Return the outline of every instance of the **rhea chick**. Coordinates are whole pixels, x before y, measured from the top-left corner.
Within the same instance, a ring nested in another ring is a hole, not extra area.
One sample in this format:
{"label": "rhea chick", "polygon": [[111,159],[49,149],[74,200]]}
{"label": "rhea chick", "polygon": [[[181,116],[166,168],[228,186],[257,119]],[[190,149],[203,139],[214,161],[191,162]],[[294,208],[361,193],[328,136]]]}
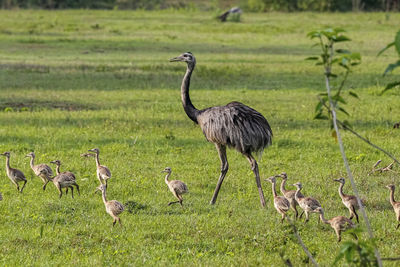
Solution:
{"label": "rhea chick", "polygon": [[[53,176],[53,172],[51,168],[46,164],[41,164],[35,165],[34,162],[35,158],[35,154],[34,152],[31,152],[25,156],[31,158],[30,162],[30,166],[36,176],[40,177],[44,184],[42,188],[45,190],[47,184]],[[43,173],[42,171],[43,169]]]}
{"label": "rhea chick", "polygon": [[186,185],[186,184],[179,180],[168,180],[170,176],[172,171],[170,167],[166,167],[162,172],[166,172],[167,173],[165,177],[165,182],[168,186],[169,189],[172,193],[178,200],[178,201],[171,202],[167,205],[171,205],[176,203],[180,203],[181,206],[183,206],[183,200],[182,195],[186,193],[188,193],[188,188]]}
{"label": "rhea chick", "polygon": [[359,218],[357,212],[355,211],[359,209],[359,207],[358,202],[356,197],[352,195],[347,195],[343,193],[343,188],[345,183],[345,179],[342,177],[338,179],[335,179],[333,180],[340,183],[338,191],[343,203],[347,208],[349,211],[350,215],[349,219],[351,220],[355,215],[357,223],[359,223]]}
{"label": "rhea chick", "polygon": [[[0,154],[6,157],[6,171],[7,175],[11,181],[16,187],[19,192],[22,193],[25,186],[27,182],[27,180],[23,172],[17,169],[13,168],[10,167],[10,152],[5,152]],[[18,184],[20,182],[24,182],[24,183],[21,189],[20,188]]]}
{"label": "rhea chick", "polygon": [[300,190],[302,189],[302,185],[299,181],[298,183],[292,185],[296,186],[297,190],[296,191],[295,198],[300,207],[302,208],[304,212],[306,217],[305,222],[308,222],[309,220],[309,213],[315,213],[317,212],[316,209],[322,206],[320,204],[315,198],[309,197],[305,197],[300,195]]}
{"label": "rhea chick", "polygon": [[276,190],[275,186],[276,184],[276,178],[277,177],[273,176],[265,180],[272,184],[272,191],[274,199],[274,206],[277,211],[282,215],[281,223],[282,223],[286,216],[286,212],[288,211],[290,207],[290,203],[289,202],[286,198],[282,196],[278,196]]}
{"label": "rhea chick", "polygon": [[397,221],[398,221],[398,225],[397,225],[396,229],[398,229],[400,225],[400,203],[399,201],[395,201],[394,197],[395,185],[393,184],[391,184],[386,186],[390,191],[390,202],[395,212]]}
{"label": "rhea chick", "polygon": [[118,221],[121,226],[122,226],[121,220],[118,215],[122,213],[124,211],[124,207],[123,204],[122,204],[116,200],[109,200],[108,202],[106,195],[107,185],[103,184],[101,184],[97,189],[101,191],[102,193],[102,197],[106,210],[106,211],[113,219],[113,227],[117,221]]}
{"label": "rhea chick", "polygon": [[[324,216],[324,212],[322,208],[318,207],[315,211],[319,213],[320,214],[320,218],[323,223],[328,224],[333,228],[337,236],[337,241],[340,242],[341,240],[341,234],[342,232],[355,227],[354,223],[349,219],[343,216],[339,216],[331,218],[330,220],[326,220]],[[356,239],[358,237],[354,235]]]}

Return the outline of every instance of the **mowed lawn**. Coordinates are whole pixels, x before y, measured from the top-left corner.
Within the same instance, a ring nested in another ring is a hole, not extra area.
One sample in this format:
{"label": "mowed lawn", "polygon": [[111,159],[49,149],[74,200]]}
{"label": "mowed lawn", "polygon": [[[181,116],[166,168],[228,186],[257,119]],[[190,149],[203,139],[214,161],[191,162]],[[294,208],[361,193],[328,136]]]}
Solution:
{"label": "mowed lawn", "polygon": [[[330,26],[345,28],[352,41],[338,47],[362,53],[362,64],[351,73],[347,86],[359,95],[359,99],[349,98],[346,107],[351,116],[346,118],[360,134],[398,156],[400,131],[392,128],[394,123],[400,121],[400,92],[394,90],[382,96],[377,96],[388,82],[399,79],[399,72],[382,78],[385,67],[397,59],[393,49],[376,58],[378,51],[391,41],[399,28],[400,14],[368,13],[351,14],[283,13],[243,14],[241,23],[220,23],[213,19],[214,14],[190,11],[127,12],[123,11],[43,11],[19,10],[0,12],[0,152],[11,151],[11,166],[22,170],[29,179],[24,193],[20,195],[5,174],[5,157],[0,158],[0,191],[4,197],[0,204],[0,266],[104,265],[111,266],[169,265],[192,266],[215,266],[246,265],[283,266],[282,256],[298,267],[309,262],[287,223],[280,224],[280,217],[273,207],[270,182],[263,182],[267,205],[264,210],[260,206],[255,180],[247,160],[237,152],[228,150],[230,168],[215,206],[208,205],[219,175],[220,163],[214,145],[206,141],[200,129],[184,113],[180,98],[180,85],[186,66],[182,63],[169,63],[169,59],[189,50],[197,57],[197,66],[192,77],[191,92],[192,101],[197,108],[226,104],[234,100],[242,102],[261,112],[269,121],[274,133],[273,145],[265,150],[259,165],[262,180],[283,171],[288,172],[288,184],[302,181],[304,194],[317,198],[322,204],[327,218],[348,214],[337,193],[338,184],[331,180],[346,175],[337,144],[326,121],[313,120],[317,94],[324,91],[323,70],[304,58],[320,53],[306,35],[309,31]],[[373,164],[380,158],[386,166],[391,160],[348,133],[343,133],[346,151],[376,237],[376,243],[383,257],[394,257],[400,254],[397,226],[385,184],[393,183],[399,186],[397,173],[369,174]],[[25,155],[33,150],[36,154],[36,163],[46,163],[58,159],[62,161],[61,171],[74,171],[82,194],[72,199],[70,193],[59,199],[56,188],[50,183],[43,192],[41,180],[32,173]],[[313,214],[309,223],[296,222],[301,236],[319,263],[324,266],[332,264],[341,247],[330,227],[317,222],[317,216]],[[81,158],[80,154],[94,147],[100,148],[100,161],[112,170],[107,197],[127,204],[127,210],[121,216],[124,227],[112,227],[112,218],[106,213],[100,194],[93,194],[98,183],[94,159]],[[172,179],[181,179],[188,185],[190,193],[184,196],[184,207],[166,205],[175,199],[167,188],[162,171],[167,166],[172,168]],[[351,193],[350,184],[346,183],[345,192]]]}

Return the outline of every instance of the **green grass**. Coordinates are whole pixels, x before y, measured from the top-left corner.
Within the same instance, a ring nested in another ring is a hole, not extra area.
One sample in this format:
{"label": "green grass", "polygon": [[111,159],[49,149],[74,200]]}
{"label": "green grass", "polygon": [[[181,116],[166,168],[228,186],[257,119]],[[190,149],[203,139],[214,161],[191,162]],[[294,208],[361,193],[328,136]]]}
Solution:
{"label": "green grass", "polygon": [[[253,107],[266,116],[274,132],[273,145],[265,151],[259,165],[262,179],[286,170],[291,182],[302,181],[305,193],[320,200],[328,218],[348,214],[337,194],[337,184],[331,179],[346,175],[338,148],[326,122],[312,120],[317,93],[325,91],[322,70],[303,58],[319,53],[305,33],[329,25],[344,27],[353,41],[340,46],[361,53],[363,62],[351,75],[348,85],[360,96],[359,100],[349,99],[348,110],[352,116],[348,118],[356,130],[377,144],[397,154],[400,132],[392,129],[392,124],[399,121],[400,94],[395,90],[381,97],[376,96],[386,83],[399,78],[398,74],[383,78],[382,73],[387,64],[394,61],[394,50],[376,58],[377,52],[393,39],[398,28],[399,14],[390,14],[389,19],[382,13],[337,14],[291,13],[243,14],[241,23],[219,23],[212,19],[213,14],[187,11],[132,12],[116,11],[0,11],[0,151],[12,151],[11,165],[24,171],[29,180],[24,194],[18,194],[1,167],[0,190],[4,198],[0,203],[0,265],[81,265],[139,266],[144,265],[218,266],[235,265],[283,266],[279,252],[298,266],[305,265],[307,258],[294,238],[288,225],[279,223],[279,216],[273,207],[270,184],[263,182],[267,203],[266,209],[260,208],[254,177],[245,158],[231,149],[228,153],[230,168],[215,207],[209,204],[219,173],[219,159],[214,146],[206,141],[200,129],[188,119],[182,108],[179,87],[186,67],[181,63],[169,63],[168,59],[187,51],[194,52],[198,64],[193,75],[191,95],[196,107],[203,108],[238,100]],[[379,159],[391,163],[383,154],[369,147],[348,133],[343,133],[345,147],[362,197],[366,200],[367,209],[382,257],[396,256],[400,253],[394,213],[388,201],[388,191],[384,186],[397,180],[398,175],[393,173],[368,175],[373,164]],[[34,149],[38,164],[60,159],[63,163],[62,170],[74,171],[83,194],[71,200],[70,194],[59,199],[55,186],[50,184],[43,193],[40,179],[34,176],[24,155]],[[78,155],[99,146],[101,160],[113,173],[108,192],[109,198],[134,203],[132,213],[126,212],[121,216],[125,228],[111,228],[112,218],[106,214],[100,195],[93,195],[97,183],[94,159],[83,159]],[[339,250],[333,230],[317,222],[316,214],[308,224],[297,223],[302,238],[322,266],[332,264]],[[173,168],[172,178],[186,181],[191,193],[185,196],[185,208],[167,205],[173,198],[163,181],[164,177],[160,172],[167,166]],[[348,183],[344,191],[352,192]]]}

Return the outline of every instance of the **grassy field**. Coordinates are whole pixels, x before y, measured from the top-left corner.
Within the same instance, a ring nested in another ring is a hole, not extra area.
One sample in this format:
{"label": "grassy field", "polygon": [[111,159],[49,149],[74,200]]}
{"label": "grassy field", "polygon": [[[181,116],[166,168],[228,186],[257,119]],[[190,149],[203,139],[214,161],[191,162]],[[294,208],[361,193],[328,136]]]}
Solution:
{"label": "grassy field", "polygon": [[[268,118],[274,133],[273,145],[265,151],[259,165],[262,178],[285,171],[292,182],[302,181],[305,193],[320,200],[328,218],[349,213],[341,203],[333,178],[346,175],[338,148],[326,122],[312,120],[317,94],[324,91],[322,70],[303,58],[319,53],[306,36],[306,32],[331,25],[345,28],[353,41],[340,46],[361,53],[363,62],[351,75],[348,85],[359,95],[360,99],[349,99],[348,110],[352,115],[348,119],[357,131],[398,156],[400,131],[392,129],[392,125],[400,120],[400,93],[395,90],[381,97],[377,96],[385,84],[399,77],[398,73],[386,78],[381,75],[387,64],[394,61],[394,50],[377,59],[376,53],[393,39],[400,20],[400,14],[367,13],[351,14],[280,13],[244,14],[242,22],[221,24],[212,19],[213,14],[187,11],[139,12],[81,11],[0,11],[0,152],[12,151],[11,165],[24,171],[29,180],[23,194],[18,194],[6,176],[4,166],[5,158],[0,159],[0,191],[5,199],[0,202],[0,266],[95,265],[126,266],[154,265],[209,266],[249,265],[282,266],[281,254],[296,266],[307,264],[307,258],[295,239],[287,223],[280,224],[280,218],[273,207],[270,183],[263,182],[267,205],[265,209],[260,208],[255,181],[246,159],[231,149],[228,153],[230,168],[215,206],[209,204],[219,173],[219,159],[213,144],[207,143],[200,129],[188,119],[182,108],[179,88],[185,69],[184,63],[168,63],[169,59],[187,51],[192,51],[198,60],[191,84],[192,101],[197,108],[220,105],[236,100],[254,107]],[[390,205],[386,184],[398,182],[396,173],[368,175],[373,164],[380,158],[387,164],[391,161],[349,134],[343,133],[344,141],[357,184],[366,206],[382,257],[392,257],[400,254],[394,213]],[[82,194],[72,199],[70,194],[59,199],[55,188],[51,183],[43,193],[40,179],[30,170],[28,158],[23,157],[32,150],[37,154],[36,163],[47,163],[58,158],[63,162],[62,169],[75,172]],[[332,264],[340,248],[332,229],[326,225],[318,224],[316,215],[312,215],[310,223],[297,222],[300,234],[318,262],[325,266]],[[94,159],[81,159],[80,154],[99,146],[101,162],[112,170],[113,177],[109,182],[108,198],[131,204],[121,217],[125,228],[111,227],[112,219],[105,211],[100,195],[93,193],[97,183]],[[173,169],[172,178],[185,181],[191,193],[185,196],[185,208],[166,205],[174,199],[165,185],[161,171],[168,165]],[[344,191],[351,193],[348,183]]]}

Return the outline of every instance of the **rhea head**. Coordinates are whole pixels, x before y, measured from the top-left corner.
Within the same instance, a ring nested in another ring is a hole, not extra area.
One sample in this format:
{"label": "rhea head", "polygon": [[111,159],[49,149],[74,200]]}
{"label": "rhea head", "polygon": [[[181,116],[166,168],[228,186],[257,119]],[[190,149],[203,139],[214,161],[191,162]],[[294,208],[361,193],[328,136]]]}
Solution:
{"label": "rhea head", "polygon": [[5,152],[0,154],[1,155],[5,156],[9,158],[10,156],[10,152]]}
{"label": "rhea head", "polygon": [[345,179],[342,177],[338,179],[334,179],[334,181],[344,184],[345,184]]}
{"label": "rhea head", "polygon": [[185,62],[189,65],[187,66],[194,66],[196,64],[196,60],[194,56],[191,52],[187,52],[182,54],[177,57],[170,59],[170,62],[176,62],[180,61]]}

